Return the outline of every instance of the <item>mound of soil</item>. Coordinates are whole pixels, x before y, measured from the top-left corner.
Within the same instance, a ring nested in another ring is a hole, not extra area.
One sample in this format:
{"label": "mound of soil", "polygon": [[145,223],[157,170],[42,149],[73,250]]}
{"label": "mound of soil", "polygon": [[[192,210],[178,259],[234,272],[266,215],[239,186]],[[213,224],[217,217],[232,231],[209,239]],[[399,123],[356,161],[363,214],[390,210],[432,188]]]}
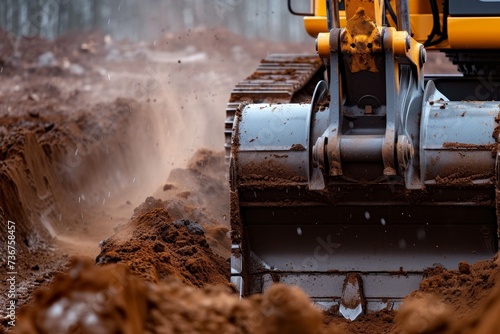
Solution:
{"label": "mound of soil", "polygon": [[321,314],[310,302],[307,296],[299,288],[275,285],[262,295],[243,300],[220,286],[201,289],[191,287],[174,280],[162,282],[158,285],[148,283],[131,273],[122,265],[93,266],[89,261],[76,260],[68,272],[55,278],[50,290],[39,292],[36,297],[36,308],[25,309],[21,314],[19,324],[14,332],[25,334],[73,333],[92,334],[101,333],[150,334],[187,333],[257,333],[261,334],[284,333],[317,333],[321,325]]}
{"label": "mound of soil", "polygon": [[439,266],[429,269],[426,273],[426,277],[420,284],[420,291],[429,294],[433,294],[437,296],[446,304],[450,305],[451,309],[459,319],[463,319],[467,317],[475,317],[480,312],[480,306],[488,297],[492,292],[494,286],[500,279],[500,262],[497,254],[495,258],[470,265],[464,261],[459,264],[459,270],[446,270]]}
{"label": "mound of soil", "polygon": [[177,278],[185,284],[199,287],[209,284],[227,284],[230,270],[227,261],[211,251],[205,236],[205,229],[196,222],[183,219],[176,219],[167,211],[168,203],[149,197],[143,204],[136,209],[130,222],[122,226],[117,227],[114,235],[102,242],[101,252],[95,261],[99,264],[112,263],[123,263],[129,268],[131,272],[137,274],[154,283],[173,277]]}
{"label": "mound of soil", "polygon": [[396,331],[411,333],[442,333],[447,334],[486,333],[498,333],[500,326],[500,321],[498,317],[500,309],[500,284],[496,284],[500,281],[500,263],[498,255],[493,259],[480,262],[470,265],[464,262],[460,263],[458,271],[445,270],[440,267],[430,269],[427,273],[427,277],[421,282],[419,291],[409,296],[396,316]]}
{"label": "mound of soil", "polygon": [[188,162],[186,168],[177,168],[171,171],[162,192],[158,192],[154,195],[166,200],[165,205],[170,214],[177,219],[193,220],[201,224],[206,232],[205,236],[213,252],[227,259],[230,253],[229,225],[227,214],[229,210],[229,191],[226,178],[226,168],[224,152],[215,152],[205,149],[199,149]]}

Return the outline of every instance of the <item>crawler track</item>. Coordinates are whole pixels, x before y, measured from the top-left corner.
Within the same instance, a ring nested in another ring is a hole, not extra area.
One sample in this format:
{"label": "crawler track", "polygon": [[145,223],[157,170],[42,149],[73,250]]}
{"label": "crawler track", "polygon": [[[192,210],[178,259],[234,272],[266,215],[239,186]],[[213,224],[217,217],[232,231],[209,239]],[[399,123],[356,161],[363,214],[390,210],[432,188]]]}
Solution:
{"label": "crawler track", "polygon": [[225,132],[225,141],[226,159],[228,159],[231,148],[231,139],[234,117],[238,106],[243,102],[248,101],[254,103],[281,103],[298,102],[303,101],[311,96],[316,82],[323,78],[323,61],[315,55],[272,54],[263,59],[254,73],[236,85],[232,91],[226,110]]}

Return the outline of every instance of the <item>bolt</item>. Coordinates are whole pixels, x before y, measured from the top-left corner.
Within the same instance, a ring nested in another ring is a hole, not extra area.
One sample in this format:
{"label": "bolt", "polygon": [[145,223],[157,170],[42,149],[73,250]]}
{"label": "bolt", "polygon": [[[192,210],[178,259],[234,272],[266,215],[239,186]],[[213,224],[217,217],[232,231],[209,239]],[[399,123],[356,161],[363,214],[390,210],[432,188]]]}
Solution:
{"label": "bolt", "polygon": [[420,57],[420,66],[421,66],[426,63],[427,59],[427,54],[425,49],[423,45],[421,45],[420,48],[420,53],[419,51]]}

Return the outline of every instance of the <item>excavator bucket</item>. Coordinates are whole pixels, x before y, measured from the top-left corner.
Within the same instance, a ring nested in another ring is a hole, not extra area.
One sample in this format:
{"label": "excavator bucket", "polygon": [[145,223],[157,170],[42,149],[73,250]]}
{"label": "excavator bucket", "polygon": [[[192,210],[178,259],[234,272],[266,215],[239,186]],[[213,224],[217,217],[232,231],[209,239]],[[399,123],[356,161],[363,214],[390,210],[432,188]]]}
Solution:
{"label": "excavator bucket", "polygon": [[[331,30],[317,37],[319,57],[271,56],[260,65],[258,75],[253,75],[234,91],[229,105],[226,125],[229,154],[231,196],[232,280],[242,295],[258,294],[276,282],[300,286],[319,305],[325,308],[338,307],[340,314],[351,320],[368,311],[397,308],[405,296],[417,288],[427,269],[436,265],[455,270],[461,261],[474,262],[491,257],[498,249],[497,205],[499,161],[497,146],[500,107],[498,101],[451,101],[437,89],[433,81],[424,79],[422,68],[426,59],[424,47],[410,37],[406,1],[398,1],[398,29],[381,25],[376,17],[383,7],[380,2],[351,1],[358,6],[354,11],[350,0],[344,2],[348,20],[345,28],[339,28],[337,1],[327,1]],[[297,96],[304,95],[315,77],[317,83],[309,102],[293,103]],[[294,78],[271,80],[287,73],[286,66],[295,69]],[[460,85],[464,98],[472,93],[469,85]],[[326,65],[328,82],[322,80],[322,63]]]}

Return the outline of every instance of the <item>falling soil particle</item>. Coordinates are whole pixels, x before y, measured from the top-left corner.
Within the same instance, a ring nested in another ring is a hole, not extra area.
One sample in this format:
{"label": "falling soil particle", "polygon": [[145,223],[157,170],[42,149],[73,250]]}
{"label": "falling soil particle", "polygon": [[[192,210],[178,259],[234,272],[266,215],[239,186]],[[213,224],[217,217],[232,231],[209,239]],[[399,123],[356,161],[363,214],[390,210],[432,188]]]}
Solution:
{"label": "falling soil particle", "polygon": [[172,189],[175,187],[171,184],[165,184],[163,187],[163,191],[167,191]]}

